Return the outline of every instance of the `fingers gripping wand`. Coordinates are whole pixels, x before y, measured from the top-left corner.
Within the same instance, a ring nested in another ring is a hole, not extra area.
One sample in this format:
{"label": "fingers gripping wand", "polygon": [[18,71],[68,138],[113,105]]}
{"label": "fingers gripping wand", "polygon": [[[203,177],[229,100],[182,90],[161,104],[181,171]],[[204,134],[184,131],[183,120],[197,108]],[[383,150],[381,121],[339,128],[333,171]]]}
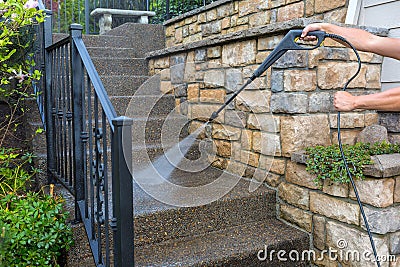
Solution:
{"label": "fingers gripping wand", "polygon": [[322,31],[318,31],[310,32],[309,35],[317,37],[317,44],[311,47],[299,45],[296,41],[302,34],[302,30],[290,30],[278,45],[271,53],[255,71],[242,87],[233,94],[217,111],[213,112],[209,120],[210,122],[216,119],[219,113],[236,98],[238,94],[242,91],[257,78],[259,77],[274,63],[285,53],[290,50],[311,50],[316,48],[320,46],[324,40],[326,33]]}
{"label": "fingers gripping wand", "polygon": [[[287,33],[279,44],[256,70],[243,86],[232,95],[217,111],[213,112],[207,123],[211,122],[217,118],[220,112],[230,104],[237,96],[243,90],[257,78],[259,77],[274,63],[285,53],[290,50],[312,50],[319,47],[326,37],[334,39],[347,44],[353,50],[357,57],[358,61],[358,70],[347,82],[342,89],[345,91],[350,82],[359,74],[361,66],[361,62],[359,54],[352,44],[342,37],[334,34],[329,34],[322,31],[317,31],[309,32],[307,36],[315,36],[317,40],[316,44],[312,46],[307,46],[299,45],[296,41],[302,34],[302,30],[292,30]],[[367,219],[355,184],[350,171],[348,165],[342,146],[340,130],[340,112],[338,112],[338,141],[341,154],[348,177],[349,176],[363,219],[364,223],[366,227],[377,266],[380,267],[380,263]]]}

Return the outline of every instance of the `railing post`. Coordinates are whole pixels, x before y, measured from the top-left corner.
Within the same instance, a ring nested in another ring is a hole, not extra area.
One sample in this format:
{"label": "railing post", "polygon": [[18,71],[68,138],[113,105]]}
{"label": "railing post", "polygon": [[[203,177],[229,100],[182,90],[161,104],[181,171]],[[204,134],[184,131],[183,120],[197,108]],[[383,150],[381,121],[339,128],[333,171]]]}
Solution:
{"label": "railing post", "polygon": [[49,10],[45,10],[46,15],[45,20],[43,24],[43,35],[42,44],[44,66],[41,68],[45,70],[44,71],[45,86],[44,90],[45,112],[46,141],[47,159],[47,175],[49,184],[55,183],[55,180],[51,172],[51,171],[55,170],[55,158],[54,135],[53,110],[52,87],[52,60],[51,55],[46,48],[52,44],[52,12]]}
{"label": "railing post", "polygon": [[172,15],[171,17],[170,8],[170,0],[166,0],[166,20],[167,20],[171,19]]}
{"label": "railing post", "polygon": [[73,155],[74,169],[74,175],[75,183],[74,181],[75,201],[75,219],[80,222],[82,218],[79,209],[78,202],[85,199],[84,176],[84,153],[84,148],[85,150],[83,139],[85,135],[83,125],[84,121],[83,114],[83,108],[84,88],[83,79],[84,71],[83,64],[73,38],[81,38],[83,27],[78,24],[71,24],[70,29],[70,52],[72,83],[72,97],[73,127],[73,143],[74,151]]}
{"label": "railing post", "polygon": [[134,231],[133,222],[134,218],[133,211],[133,180],[131,175],[132,161],[132,132],[131,134],[133,120],[124,116],[113,119],[114,131],[112,138],[112,179],[113,203],[114,256],[114,266],[117,267],[134,266]]}

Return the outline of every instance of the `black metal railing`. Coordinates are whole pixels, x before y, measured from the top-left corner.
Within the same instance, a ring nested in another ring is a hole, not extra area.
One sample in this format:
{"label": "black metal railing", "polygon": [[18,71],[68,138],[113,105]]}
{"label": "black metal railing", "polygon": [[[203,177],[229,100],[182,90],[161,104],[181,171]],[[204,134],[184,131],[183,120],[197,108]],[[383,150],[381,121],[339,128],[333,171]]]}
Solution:
{"label": "black metal railing", "polygon": [[[54,31],[61,33],[67,33],[70,24],[77,23],[84,26],[84,32],[87,34],[97,34],[99,30],[98,27],[98,23],[95,18],[91,17],[90,14],[95,8],[108,8],[132,10],[146,10],[155,12],[156,16],[152,18],[151,22],[156,24],[161,23],[173,17],[217,1],[218,0],[127,0],[123,1],[119,0],[77,0],[73,1],[69,0],[44,0],[44,6],[48,9],[52,11],[54,19]],[[131,20],[127,18],[117,18],[113,20],[113,28]]]}
{"label": "black metal railing", "polygon": [[36,89],[43,97],[39,102],[40,110],[44,111],[47,143],[47,165],[49,182],[61,183],[75,198],[75,219],[84,223],[85,228],[93,255],[96,266],[133,266],[133,251],[134,247],[133,224],[133,181],[130,172],[132,162],[132,138],[131,131],[132,119],[125,117],[117,117],[115,110],[102,84],[82,39],[82,26],[78,24],[71,24],[69,36],[53,44],[52,37],[51,16],[48,16],[45,22],[38,27],[37,39],[40,43],[36,55],[37,65],[43,72],[42,82],[36,84]]}

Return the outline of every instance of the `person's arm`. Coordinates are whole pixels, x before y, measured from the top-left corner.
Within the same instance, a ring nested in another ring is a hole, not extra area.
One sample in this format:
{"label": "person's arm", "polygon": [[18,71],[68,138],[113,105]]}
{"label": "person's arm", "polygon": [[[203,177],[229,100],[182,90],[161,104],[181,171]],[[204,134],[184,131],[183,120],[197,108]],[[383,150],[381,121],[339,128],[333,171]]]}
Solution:
{"label": "person's arm", "polygon": [[395,112],[400,111],[400,87],[397,87],[378,93],[366,95],[355,96],[345,91],[341,91],[336,93],[334,99],[334,106],[336,110],[341,111],[351,111],[355,109],[363,109],[385,111],[393,111]]}
{"label": "person's arm", "polygon": [[302,38],[306,38],[308,32],[314,31],[318,30],[339,35],[343,37],[349,41],[355,48],[362,51],[375,53],[380,55],[394,58],[400,60],[400,39],[398,38],[380,37],[361,29],[343,27],[332,24],[326,23],[314,23],[307,26],[303,29]]}

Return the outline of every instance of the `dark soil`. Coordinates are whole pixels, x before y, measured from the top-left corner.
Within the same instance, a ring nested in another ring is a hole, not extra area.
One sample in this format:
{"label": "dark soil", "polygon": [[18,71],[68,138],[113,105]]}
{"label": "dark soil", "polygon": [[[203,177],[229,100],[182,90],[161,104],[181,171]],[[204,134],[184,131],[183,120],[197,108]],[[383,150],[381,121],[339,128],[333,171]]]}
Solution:
{"label": "dark soil", "polygon": [[12,111],[8,104],[0,101],[0,136],[1,148],[15,148],[22,151],[27,151],[29,148],[26,134],[26,130],[24,126],[24,122],[23,113],[20,111],[15,113],[14,118],[16,118],[16,121],[10,125],[10,126],[7,132],[6,128],[8,121],[8,116],[10,116]]}

